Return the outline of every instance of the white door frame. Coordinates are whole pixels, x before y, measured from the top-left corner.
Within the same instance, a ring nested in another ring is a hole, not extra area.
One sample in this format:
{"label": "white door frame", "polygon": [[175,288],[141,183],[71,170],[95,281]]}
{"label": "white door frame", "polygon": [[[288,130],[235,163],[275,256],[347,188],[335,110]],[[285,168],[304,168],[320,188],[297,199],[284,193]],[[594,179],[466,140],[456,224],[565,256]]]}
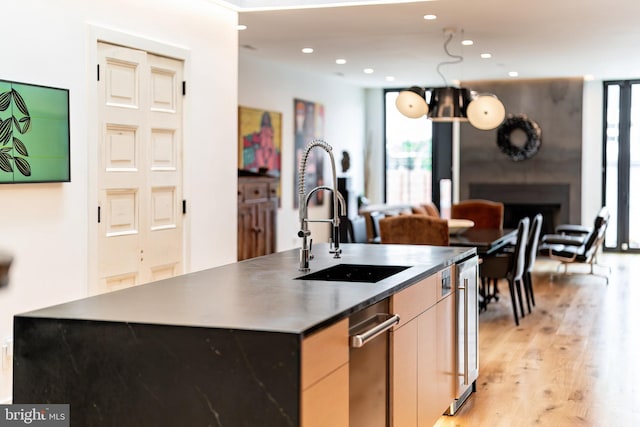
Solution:
{"label": "white door frame", "polygon": [[[98,280],[98,233],[97,220],[98,192],[97,185],[98,181],[99,135],[99,127],[97,109],[98,92],[97,87],[98,42],[100,41],[145,51],[156,54],[180,60],[184,63],[183,75],[184,81],[189,81],[190,71],[190,50],[186,48],[145,38],[141,36],[123,32],[92,24],[88,24],[87,65],[88,86],[87,95],[87,135],[90,135],[87,151],[88,183],[88,197],[87,201],[88,219],[88,247],[87,290],[90,296],[99,291]],[[183,269],[184,273],[190,272],[190,256],[189,245],[190,227],[189,214],[183,218]],[[191,139],[188,123],[189,103],[189,97],[184,97],[183,102],[183,125],[182,164],[185,165],[188,149],[186,142]],[[183,174],[182,181],[184,199],[189,200],[188,177]]]}

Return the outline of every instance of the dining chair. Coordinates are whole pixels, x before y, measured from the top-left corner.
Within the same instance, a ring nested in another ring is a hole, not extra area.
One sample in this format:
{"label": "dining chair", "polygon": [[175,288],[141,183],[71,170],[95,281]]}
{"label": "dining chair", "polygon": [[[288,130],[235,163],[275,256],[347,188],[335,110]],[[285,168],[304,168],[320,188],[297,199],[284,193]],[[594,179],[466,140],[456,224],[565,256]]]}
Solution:
{"label": "dining chair", "polygon": [[[483,258],[480,268],[480,277],[488,279],[506,279],[509,285],[509,289],[515,322],[517,326],[519,325],[518,306],[522,317],[526,316],[525,315],[522,293],[526,260],[526,254],[527,242],[529,235],[529,230],[530,220],[526,217],[521,219],[518,225],[517,239],[513,252],[505,252]],[[528,304],[529,314],[532,308]]]}
{"label": "dining chair", "polygon": [[369,241],[371,243],[380,243],[380,228],[379,223],[381,219],[385,217],[385,214],[382,212],[372,212],[369,214],[370,222],[370,229],[371,231]]}
{"label": "dining chair", "polygon": [[530,300],[531,305],[535,306],[535,301],[533,289],[532,277],[531,273],[534,267],[537,256],[543,219],[542,214],[538,213],[534,217],[531,223],[529,237],[527,243],[525,268],[524,277],[524,286],[528,301]]}
{"label": "dining chair", "polygon": [[368,239],[366,222],[366,218],[363,216],[356,216],[348,219],[348,233],[349,243],[368,243]]}
{"label": "dining chair", "polygon": [[380,242],[384,244],[417,244],[441,246],[449,246],[449,233],[447,220],[420,214],[413,214],[411,215],[402,215],[382,218],[379,223],[380,227]]}
{"label": "dining chair", "polygon": [[474,228],[491,228],[500,229],[503,227],[504,211],[504,203],[481,199],[467,199],[451,205],[451,218],[458,219],[468,219],[474,221]]}

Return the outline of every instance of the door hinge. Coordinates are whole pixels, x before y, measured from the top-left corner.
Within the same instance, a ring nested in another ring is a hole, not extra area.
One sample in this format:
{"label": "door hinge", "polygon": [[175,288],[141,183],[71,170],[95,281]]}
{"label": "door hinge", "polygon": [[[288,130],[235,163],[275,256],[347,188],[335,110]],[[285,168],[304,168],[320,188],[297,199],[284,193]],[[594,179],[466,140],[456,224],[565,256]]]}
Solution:
{"label": "door hinge", "polygon": [[184,216],[187,212],[187,204],[186,199],[183,199],[182,204],[182,212]]}
{"label": "door hinge", "polygon": [[97,64],[97,81],[100,81],[100,66],[101,65]]}
{"label": "door hinge", "polygon": [[98,206],[97,211],[97,222],[100,223],[101,221],[101,208],[102,207]]}
{"label": "door hinge", "polygon": [[183,81],[182,84],[182,95],[185,96],[186,94],[186,81]]}

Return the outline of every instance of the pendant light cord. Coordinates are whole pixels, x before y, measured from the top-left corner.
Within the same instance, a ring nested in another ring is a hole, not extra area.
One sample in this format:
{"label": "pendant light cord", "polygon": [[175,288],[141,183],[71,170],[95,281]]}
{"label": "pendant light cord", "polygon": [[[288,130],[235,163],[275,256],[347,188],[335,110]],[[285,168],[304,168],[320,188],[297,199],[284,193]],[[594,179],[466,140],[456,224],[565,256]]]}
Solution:
{"label": "pendant light cord", "polygon": [[451,41],[453,37],[454,33],[450,32],[447,39],[444,44],[444,50],[447,55],[452,58],[455,58],[455,61],[444,61],[439,63],[436,68],[437,72],[443,80],[445,86],[448,86],[447,80],[440,70],[441,66],[446,65],[450,65],[459,63],[463,61],[463,56],[459,55],[455,55],[450,52],[448,48],[448,45]]}

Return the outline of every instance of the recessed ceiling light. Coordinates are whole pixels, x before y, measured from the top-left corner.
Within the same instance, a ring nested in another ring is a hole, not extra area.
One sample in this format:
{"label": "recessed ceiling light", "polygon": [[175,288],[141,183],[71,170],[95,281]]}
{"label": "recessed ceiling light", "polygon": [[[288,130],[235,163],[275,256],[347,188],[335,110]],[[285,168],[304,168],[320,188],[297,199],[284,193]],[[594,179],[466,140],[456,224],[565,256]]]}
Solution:
{"label": "recessed ceiling light", "polygon": [[306,47],[302,49],[302,53],[309,54],[314,52],[314,49],[309,47]]}
{"label": "recessed ceiling light", "polygon": [[517,71],[510,71],[509,73],[508,71],[508,76],[513,77],[518,77],[518,75],[519,75]]}
{"label": "recessed ceiling light", "polygon": [[480,56],[482,59],[488,59],[492,58],[492,54],[490,53],[481,53]]}
{"label": "recessed ceiling light", "polygon": [[363,69],[363,71],[365,74],[371,74],[375,71],[371,68],[367,68]]}
{"label": "recessed ceiling light", "polygon": [[391,82],[395,81],[395,77],[393,76],[386,76],[385,79],[387,82]]}
{"label": "recessed ceiling light", "polygon": [[247,26],[243,24],[238,24],[237,26],[237,30],[242,31],[242,30],[246,30],[247,28]]}
{"label": "recessed ceiling light", "polygon": [[335,63],[339,65],[342,65],[347,63],[346,59],[339,58],[335,60]]}
{"label": "recessed ceiling light", "polygon": [[437,18],[437,16],[433,14],[427,14],[426,16],[425,14],[423,18],[426,20],[436,20]]}
{"label": "recessed ceiling light", "polygon": [[591,81],[595,80],[595,76],[592,74],[588,74],[584,75],[584,80],[587,81]]}
{"label": "recessed ceiling light", "polygon": [[466,40],[461,41],[461,44],[467,46],[473,45],[474,44],[473,40],[468,39],[464,39]]}

